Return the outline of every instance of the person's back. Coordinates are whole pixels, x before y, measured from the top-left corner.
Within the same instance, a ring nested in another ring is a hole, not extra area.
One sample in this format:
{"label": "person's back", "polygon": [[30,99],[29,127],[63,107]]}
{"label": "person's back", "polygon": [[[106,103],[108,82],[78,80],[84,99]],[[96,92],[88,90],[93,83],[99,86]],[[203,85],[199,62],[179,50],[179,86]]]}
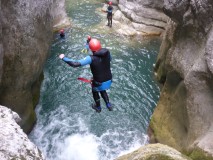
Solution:
{"label": "person's back", "polygon": [[102,82],[107,81],[112,79],[112,76],[110,66],[110,62],[111,58],[109,50],[105,48],[103,48],[93,54],[92,56],[91,54],[92,62],[90,65],[94,80],[98,82]]}
{"label": "person's back", "polygon": [[61,38],[65,38],[65,34],[63,29],[62,29],[59,31],[60,35]]}
{"label": "person's back", "polygon": [[107,9],[107,14],[108,16],[112,16],[112,14],[113,8],[110,4]]}

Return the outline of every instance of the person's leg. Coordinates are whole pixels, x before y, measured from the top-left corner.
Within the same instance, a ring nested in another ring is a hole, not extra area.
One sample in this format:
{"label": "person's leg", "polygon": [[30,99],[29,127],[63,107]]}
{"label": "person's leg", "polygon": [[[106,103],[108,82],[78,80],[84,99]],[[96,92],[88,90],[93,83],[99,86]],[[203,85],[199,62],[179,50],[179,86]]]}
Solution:
{"label": "person's leg", "polygon": [[110,27],[112,27],[112,15],[110,18]]}
{"label": "person's leg", "polygon": [[105,89],[104,91],[100,91],[101,95],[101,96],[104,100],[108,109],[111,111],[112,111],[112,107],[110,101],[109,103],[109,98],[107,93]]}
{"label": "person's leg", "polygon": [[110,19],[108,15],[107,17],[108,22],[107,26],[110,26]]}
{"label": "person's leg", "polygon": [[95,91],[92,91],[93,96],[95,103],[96,104],[92,105],[92,108],[96,110],[97,112],[101,112],[100,98],[99,93]]}

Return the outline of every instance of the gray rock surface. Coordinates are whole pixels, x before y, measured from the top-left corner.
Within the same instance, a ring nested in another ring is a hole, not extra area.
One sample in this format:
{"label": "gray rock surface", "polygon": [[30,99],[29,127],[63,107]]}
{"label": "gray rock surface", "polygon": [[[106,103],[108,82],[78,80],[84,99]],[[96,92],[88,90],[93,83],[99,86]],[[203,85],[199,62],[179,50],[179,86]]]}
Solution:
{"label": "gray rock surface", "polygon": [[27,136],[23,131],[18,124],[21,120],[17,113],[14,112],[6,107],[0,105],[0,144],[1,142],[0,149],[0,159],[3,160],[10,160],[14,159],[19,160],[31,160],[29,159],[36,160],[43,160],[44,158],[43,156],[37,147],[29,140]]}
{"label": "gray rock surface", "polygon": [[54,30],[58,30],[62,28],[70,27],[71,25],[70,20],[67,15],[65,7],[65,0],[54,0],[53,9],[53,28]]}
{"label": "gray rock surface", "polygon": [[163,1],[145,0],[147,1],[134,0],[130,1],[126,0],[119,0],[119,5],[118,3],[119,10],[114,13],[113,20],[115,26],[119,33],[126,35],[134,35],[138,34],[147,35],[160,35],[165,29],[166,24],[167,26],[168,17],[162,12],[163,8]]}
{"label": "gray rock surface", "polygon": [[[1,84],[2,71],[3,73],[2,69],[3,61],[3,49],[2,34],[2,20],[0,17],[0,82]],[[2,15],[1,4],[1,0],[0,3],[0,15]]]}
{"label": "gray rock surface", "polygon": [[43,67],[48,57],[48,54],[52,38],[53,30],[54,25],[59,27],[63,26],[67,23],[68,19],[66,16],[64,5],[65,0],[59,1],[61,0],[19,0],[15,1],[11,0],[2,0],[0,4],[0,43],[0,104],[10,107],[14,111],[15,111],[21,116],[22,120],[20,124],[24,131],[29,132],[36,120],[34,109],[39,99],[40,86],[43,76]]}
{"label": "gray rock surface", "polygon": [[48,55],[48,51],[52,37],[52,25],[53,27],[52,11],[53,1],[47,0],[40,0],[36,1],[32,0],[19,0],[15,1],[11,0],[1,0],[1,28],[2,34],[0,42],[0,54],[1,58],[0,67],[1,78],[0,89],[0,104],[10,107],[14,111],[15,111],[21,116],[22,120],[20,124],[24,129],[25,131],[29,131],[36,120],[34,110],[34,108],[38,100],[43,67]]}
{"label": "gray rock surface", "polygon": [[159,102],[154,112],[150,125],[153,130],[155,138],[159,142],[164,143],[190,155],[194,159],[213,159],[213,115],[213,69],[213,46],[213,30],[212,26],[213,22],[213,0],[194,0],[190,1],[186,0],[182,0],[178,1],[174,0],[165,0],[164,5],[164,11],[171,19],[167,28],[160,50],[155,68],[157,74],[157,78],[163,85]]}

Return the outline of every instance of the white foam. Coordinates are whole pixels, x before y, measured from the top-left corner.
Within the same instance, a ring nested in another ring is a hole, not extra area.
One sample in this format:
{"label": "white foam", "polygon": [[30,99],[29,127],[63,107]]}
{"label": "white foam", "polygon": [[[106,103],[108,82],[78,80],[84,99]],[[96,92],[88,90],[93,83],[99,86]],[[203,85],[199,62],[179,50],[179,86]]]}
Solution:
{"label": "white foam", "polygon": [[64,146],[61,146],[65,149],[62,152],[60,157],[59,158],[63,160],[97,160],[99,159],[98,152],[99,152],[98,148],[99,144],[98,140],[94,135],[90,134],[83,135],[79,134],[75,134],[66,138],[65,141]]}
{"label": "white foam", "polygon": [[[117,157],[124,154],[128,153],[138,148],[146,143],[146,135],[142,134],[137,130],[130,130],[124,127],[116,127],[112,129],[109,129],[102,133],[99,137],[92,133],[89,125],[87,121],[85,121],[85,115],[80,114],[82,113],[73,114],[71,119],[68,115],[67,106],[61,105],[55,110],[48,114],[42,115],[46,118],[39,119],[36,128],[32,134],[32,138],[36,143],[44,154],[48,160],[106,160],[112,160]],[[40,112],[41,107],[37,107],[37,113]],[[45,123],[41,121],[46,121]],[[45,126],[42,124],[46,124]]]}
{"label": "white foam", "polygon": [[136,150],[141,147],[141,146],[146,144],[148,140],[148,136],[147,135],[143,135],[143,136],[144,141],[142,145],[139,141],[135,141],[135,143],[134,143],[126,150],[121,151],[118,156],[118,157],[132,152]]}

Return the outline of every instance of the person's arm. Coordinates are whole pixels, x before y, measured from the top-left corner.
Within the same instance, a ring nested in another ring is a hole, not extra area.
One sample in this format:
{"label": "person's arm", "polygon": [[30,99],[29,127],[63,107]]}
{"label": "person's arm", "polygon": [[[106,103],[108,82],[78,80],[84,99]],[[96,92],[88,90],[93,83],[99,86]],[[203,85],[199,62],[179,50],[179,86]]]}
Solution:
{"label": "person's arm", "polygon": [[89,43],[86,43],[85,46],[86,49],[89,50]]}
{"label": "person's arm", "polygon": [[64,54],[62,54],[58,57],[61,59],[66,63],[73,67],[78,67],[87,65],[92,63],[92,60],[90,56],[86,56],[85,58],[80,60],[76,60],[70,59],[64,56]]}

